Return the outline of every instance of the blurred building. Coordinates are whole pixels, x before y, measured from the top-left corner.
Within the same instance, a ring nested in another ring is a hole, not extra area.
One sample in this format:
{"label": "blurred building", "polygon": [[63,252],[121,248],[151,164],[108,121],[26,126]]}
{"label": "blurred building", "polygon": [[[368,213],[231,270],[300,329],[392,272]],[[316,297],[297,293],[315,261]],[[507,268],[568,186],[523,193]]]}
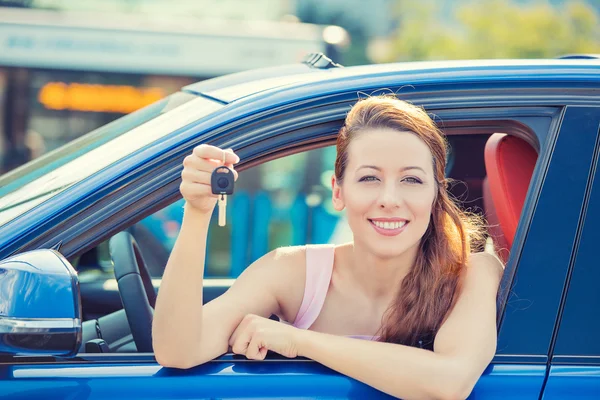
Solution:
{"label": "blurred building", "polygon": [[[325,26],[276,20],[289,11],[290,2],[263,0],[242,3],[231,1],[202,0],[197,2],[181,2],[177,13],[187,13],[185,6],[204,4],[207,8],[218,3],[222,14],[206,19],[180,16],[166,17],[156,13],[174,3],[153,1],[124,1],[119,4],[142,7],[148,13],[134,14],[114,13],[110,2],[38,1],[55,6],[62,5],[82,8],[94,3],[109,12],[65,11],[0,8],[0,172],[6,172],[35,157],[168,95],[193,82],[243,70],[298,62],[309,52],[327,52],[331,47],[324,37]],[[273,21],[234,20],[235,15],[253,15],[259,7],[270,11]]]}

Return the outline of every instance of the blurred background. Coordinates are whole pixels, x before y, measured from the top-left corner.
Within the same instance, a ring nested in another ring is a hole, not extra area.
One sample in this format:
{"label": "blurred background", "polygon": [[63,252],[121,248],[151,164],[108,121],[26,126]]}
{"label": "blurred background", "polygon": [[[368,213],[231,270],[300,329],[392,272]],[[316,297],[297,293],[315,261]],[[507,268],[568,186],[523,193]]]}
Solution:
{"label": "blurred background", "polygon": [[[248,69],[299,62],[308,52],[322,52],[344,66],[405,61],[505,58],[552,58],[569,54],[600,54],[600,0],[419,0],[69,0],[0,0],[0,173],[6,173],[108,123],[162,99],[190,83]],[[346,241],[352,237],[339,221],[343,216],[334,213],[329,204],[329,182],[335,157],[335,148],[325,148],[280,159],[246,172],[234,199],[239,214],[233,217],[240,230],[213,230],[209,274],[216,276],[235,276],[250,262],[278,245]],[[159,275],[179,229],[182,204],[175,204],[138,223],[139,232],[161,243],[154,275]],[[244,247],[235,249],[237,243],[244,243]]]}
{"label": "blurred background", "polygon": [[548,1],[520,0],[368,0],[30,0],[0,0],[0,172],[6,172],[81,135],[170,94],[189,83],[247,69],[298,62],[308,52],[321,51],[345,66],[384,62],[482,58],[550,58],[572,53],[600,53],[600,0]]}

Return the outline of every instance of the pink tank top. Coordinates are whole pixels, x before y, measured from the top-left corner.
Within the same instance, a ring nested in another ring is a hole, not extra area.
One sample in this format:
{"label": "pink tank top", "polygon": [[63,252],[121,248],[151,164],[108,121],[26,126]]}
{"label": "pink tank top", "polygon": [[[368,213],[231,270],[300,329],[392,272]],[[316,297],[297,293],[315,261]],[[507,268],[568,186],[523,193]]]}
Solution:
{"label": "pink tank top", "polygon": [[[301,329],[309,329],[318,317],[323,306],[328,290],[333,270],[335,247],[334,245],[326,245],[310,246],[306,245],[306,279],[304,295],[299,311],[293,324],[294,327]],[[364,335],[352,335],[348,337],[370,340],[377,340],[377,337]]]}

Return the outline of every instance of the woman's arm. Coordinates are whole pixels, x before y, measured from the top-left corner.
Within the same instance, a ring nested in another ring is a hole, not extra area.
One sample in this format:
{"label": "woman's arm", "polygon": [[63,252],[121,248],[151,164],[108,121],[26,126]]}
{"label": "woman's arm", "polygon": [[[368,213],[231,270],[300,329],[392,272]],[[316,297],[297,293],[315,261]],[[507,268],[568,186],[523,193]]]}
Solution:
{"label": "woman's arm", "polygon": [[[198,240],[206,234],[201,229],[206,230],[202,221],[190,218],[189,225],[184,224],[164,275],[157,300],[153,324],[153,345],[155,356],[159,364],[169,367],[187,369],[211,360],[227,352],[231,335],[247,314],[255,314],[267,318],[273,314],[281,314],[280,297],[293,298],[299,309],[303,291],[303,252],[300,248],[275,250],[262,257],[246,269],[227,292],[202,306],[203,272],[205,248],[205,240]],[[287,293],[281,294],[284,289]]]}
{"label": "woman's arm", "polygon": [[[286,300],[292,295],[299,307],[303,291],[298,282],[303,282],[304,270],[302,263],[303,251],[290,251],[275,251],[267,254],[245,270],[226,293],[203,306],[203,281],[208,227],[217,196],[213,195],[210,186],[210,176],[215,167],[222,166],[224,157],[226,165],[231,166],[239,160],[233,153],[212,146],[200,145],[184,161],[181,190],[186,203],[182,227],[165,269],[157,299],[152,328],[153,348],[156,359],[163,366],[186,368],[201,364],[227,352],[229,338],[246,314],[252,313],[266,317],[280,313],[280,289],[285,288]],[[277,261],[282,253],[285,263]],[[292,288],[288,287],[290,282],[296,285]]]}
{"label": "woman's arm", "polygon": [[269,285],[270,278],[263,273],[268,268],[274,255],[268,254],[245,271],[226,293],[203,306],[203,279],[206,249],[206,238],[210,218],[191,209],[186,210],[181,230],[164,273],[156,304],[152,330],[154,354],[158,362],[164,366],[179,368],[189,368],[206,362],[227,352],[229,337],[246,313],[252,312],[267,317],[278,310],[277,304]]}
{"label": "woman's arm", "polygon": [[496,295],[502,272],[502,264],[492,256],[485,254],[475,254],[465,277],[464,287],[454,308],[436,335],[433,352],[396,344],[366,341],[308,331],[296,331],[298,355],[305,356],[389,394],[406,399],[464,399],[469,395],[477,381],[495,354],[496,344]]}

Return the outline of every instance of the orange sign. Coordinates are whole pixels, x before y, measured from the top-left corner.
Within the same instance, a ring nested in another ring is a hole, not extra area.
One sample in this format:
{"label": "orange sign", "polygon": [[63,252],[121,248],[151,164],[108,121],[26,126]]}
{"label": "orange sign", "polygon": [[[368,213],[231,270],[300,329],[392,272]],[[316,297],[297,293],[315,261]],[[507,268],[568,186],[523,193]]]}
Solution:
{"label": "orange sign", "polygon": [[108,85],[53,82],[49,82],[42,87],[38,94],[38,99],[46,108],[56,110],[66,110],[95,112],[118,113],[127,114],[157,101],[165,96],[163,89],[157,87],[141,88],[123,85]]}

